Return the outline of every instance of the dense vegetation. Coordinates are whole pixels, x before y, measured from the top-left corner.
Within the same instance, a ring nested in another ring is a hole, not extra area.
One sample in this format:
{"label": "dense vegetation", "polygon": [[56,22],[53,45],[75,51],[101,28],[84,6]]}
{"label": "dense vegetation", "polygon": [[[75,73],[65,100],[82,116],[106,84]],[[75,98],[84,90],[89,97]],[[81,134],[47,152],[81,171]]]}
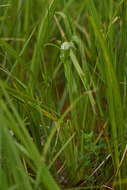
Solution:
{"label": "dense vegetation", "polygon": [[56,190],[65,189],[72,190],[87,189],[91,190],[96,189],[127,190],[127,129],[127,0],[1,0],[0,3],[0,190]]}

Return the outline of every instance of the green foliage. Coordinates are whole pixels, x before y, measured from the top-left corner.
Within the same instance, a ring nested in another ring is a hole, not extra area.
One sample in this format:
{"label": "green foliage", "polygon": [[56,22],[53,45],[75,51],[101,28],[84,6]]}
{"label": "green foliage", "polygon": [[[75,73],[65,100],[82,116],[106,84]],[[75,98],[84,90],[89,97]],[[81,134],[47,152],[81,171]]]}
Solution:
{"label": "green foliage", "polygon": [[0,190],[29,190],[90,189],[103,189],[110,188],[120,190],[125,190],[127,187],[127,179],[126,175],[127,163],[126,159],[127,103],[127,67],[126,63],[127,53],[127,37],[126,33],[127,23],[127,0],[121,0],[27,0],[1,0],[0,5],[0,111]]}

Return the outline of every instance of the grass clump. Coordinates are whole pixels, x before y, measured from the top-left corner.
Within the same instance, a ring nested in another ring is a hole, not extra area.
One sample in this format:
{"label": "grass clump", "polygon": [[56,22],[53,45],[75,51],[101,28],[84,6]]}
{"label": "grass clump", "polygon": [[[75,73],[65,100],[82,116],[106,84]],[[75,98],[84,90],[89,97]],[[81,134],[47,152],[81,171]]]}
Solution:
{"label": "grass clump", "polygon": [[81,189],[112,189],[125,190],[127,187],[126,135],[127,129],[126,124],[127,118],[126,114],[127,110],[127,71],[126,63],[127,55],[127,37],[126,33],[127,23],[127,4],[126,0],[110,0],[104,1],[96,0],[48,0],[26,1],[18,0],[1,0],[0,5],[0,80],[0,177],[0,189],[7,190],[39,190],[43,189],[48,190],[72,189],[76,190]]}

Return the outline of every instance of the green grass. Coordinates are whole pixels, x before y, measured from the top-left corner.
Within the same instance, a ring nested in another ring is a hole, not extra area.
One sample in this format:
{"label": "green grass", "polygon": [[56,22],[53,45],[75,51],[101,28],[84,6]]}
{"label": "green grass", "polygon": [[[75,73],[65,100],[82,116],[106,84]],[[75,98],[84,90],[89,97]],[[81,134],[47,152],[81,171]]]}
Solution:
{"label": "green grass", "polygon": [[127,0],[36,0],[1,0],[0,5],[0,190],[58,190],[99,189],[126,190],[127,186],[127,113],[127,17]]}

